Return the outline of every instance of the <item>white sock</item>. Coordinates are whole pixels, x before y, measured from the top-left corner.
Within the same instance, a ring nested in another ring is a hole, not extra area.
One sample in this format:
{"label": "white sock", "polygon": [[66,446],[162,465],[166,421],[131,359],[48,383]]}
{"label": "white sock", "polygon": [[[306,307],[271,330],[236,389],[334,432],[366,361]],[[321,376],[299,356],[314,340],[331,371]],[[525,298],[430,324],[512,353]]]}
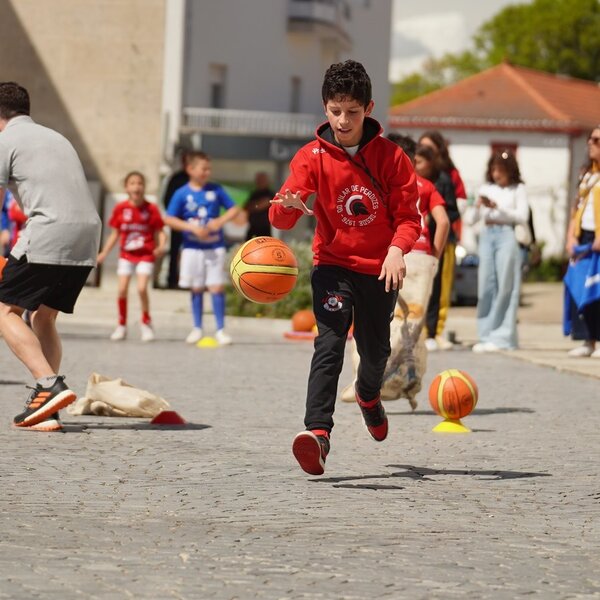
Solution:
{"label": "white sock", "polygon": [[38,385],[43,388],[48,388],[52,386],[56,383],[58,375],[54,375],[52,376],[44,377],[40,378],[36,381],[37,385]]}

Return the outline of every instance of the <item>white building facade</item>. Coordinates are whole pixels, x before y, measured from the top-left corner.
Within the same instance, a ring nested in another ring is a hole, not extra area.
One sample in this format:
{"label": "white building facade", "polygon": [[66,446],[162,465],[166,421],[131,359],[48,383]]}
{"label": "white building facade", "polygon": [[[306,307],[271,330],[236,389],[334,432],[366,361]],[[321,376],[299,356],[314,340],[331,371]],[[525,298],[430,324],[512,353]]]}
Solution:
{"label": "white building facade", "polygon": [[[426,130],[438,130],[450,144],[451,157],[460,172],[470,199],[474,199],[486,176],[487,164],[493,150],[505,148],[515,152],[526,188],[535,228],[536,239],[543,244],[544,256],[561,256],[564,252],[565,236],[571,209],[576,194],[580,170],[587,157],[587,135],[600,121],[600,87],[592,82],[563,77],[507,64],[501,64],[450,86],[390,109],[389,126],[396,132],[409,134],[417,140]],[[466,245],[474,246],[473,232],[466,230],[463,238]]]}
{"label": "white building facade", "polygon": [[570,184],[574,164],[581,165],[584,161],[584,157],[572,159],[572,152],[580,154],[585,150],[585,135],[574,139],[563,133],[550,133],[487,131],[441,130],[445,138],[450,140],[452,158],[460,172],[470,199],[474,199],[480,186],[485,180],[487,164],[492,148],[505,146],[516,149],[521,174],[526,186],[528,198],[533,214],[536,237],[544,243],[544,256],[557,256],[563,253],[571,193],[574,183]]}
{"label": "white building facade", "polygon": [[276,185],[285,177],[289,160],[297,149],[313,137],[315,128],[324,118],[320,94],[323,75],[330,64],[351,58],[364,64],[372,80],[376,107],[374,115],[385,126],[389,96],[388,68],[390,41],[391,0],[241,0],[170,0],[166,4],[165,82],[162,121],[164,129],[165,156],[170,157],[178,145],[201,149],[212,155],[214,178],[232,182],[250,182],[258,170],[269,172]]}

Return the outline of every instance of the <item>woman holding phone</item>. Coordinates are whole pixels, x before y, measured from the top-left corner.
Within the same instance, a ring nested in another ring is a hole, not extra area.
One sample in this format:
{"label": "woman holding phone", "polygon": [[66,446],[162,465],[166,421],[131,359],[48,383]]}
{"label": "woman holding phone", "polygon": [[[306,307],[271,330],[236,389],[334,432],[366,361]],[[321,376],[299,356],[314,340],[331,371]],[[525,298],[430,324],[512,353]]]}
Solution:
{"label": "woman holding phone", "polygon": [[477,322],[478,342],[472,347],[475,353],[496,352],[500,350],[512,350],[518,348],[517,319],[521,280],[522,256],[514,231],[515,225],[528,223],[529,209],[525,188],[516,158],[512,152],[504,150],[494,153],[488,162],[485,184],[480,187],[477,202],[465,212],[465,221],[473,224],[480,220],[484,221],[479,241],[479,256]]}

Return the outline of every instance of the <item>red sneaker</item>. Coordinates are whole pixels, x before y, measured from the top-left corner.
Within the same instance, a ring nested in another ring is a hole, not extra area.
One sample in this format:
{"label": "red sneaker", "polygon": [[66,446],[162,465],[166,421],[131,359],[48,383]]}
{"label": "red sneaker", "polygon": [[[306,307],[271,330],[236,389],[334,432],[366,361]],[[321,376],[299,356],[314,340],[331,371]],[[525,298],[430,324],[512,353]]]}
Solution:
{"label": "red sneaker", "polygon": [[326,458],[330,448],[329,437],[329,433],[325,430],[309,430],[298,433],[294,439],[292,447],[292,451],[301,468],[306,472],[312,475],[322,475],[324,472]]}
{"label": "red sneaker", "polygon": [[384,441],[388,433],[388,420],[379,395],[375,399],[368,401],[363,401],[356,391],[355,394],[356,400],[361,410],[365,425],[372,438],[378,442]]}

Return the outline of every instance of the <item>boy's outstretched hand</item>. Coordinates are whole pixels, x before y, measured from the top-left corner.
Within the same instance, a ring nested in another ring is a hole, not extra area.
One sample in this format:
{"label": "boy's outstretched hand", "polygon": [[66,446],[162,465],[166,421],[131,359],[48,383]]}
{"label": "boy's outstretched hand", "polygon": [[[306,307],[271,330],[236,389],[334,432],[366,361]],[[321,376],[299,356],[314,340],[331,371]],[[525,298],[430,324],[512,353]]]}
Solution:
{"label": "boy's outstretched hand", "polygon": [[396,290],[402,289],[403,280],[406,275],[406,268],[403,256],[403,251],[399,248],[395,246],[390,246],[382,267],[378,280],[385,280],[385,291]]}
{"label": "boy's outstretched hand", "polygon": [[275,194],[275,198],[271,200],[271,204],[278,204],[288,208],[295,208],[301,210],[306,215],[310,216],[314,214],[312,210],[308,208],[301,198],[300,192],[293,193],[287,188],[284,195],[279,192]]}

